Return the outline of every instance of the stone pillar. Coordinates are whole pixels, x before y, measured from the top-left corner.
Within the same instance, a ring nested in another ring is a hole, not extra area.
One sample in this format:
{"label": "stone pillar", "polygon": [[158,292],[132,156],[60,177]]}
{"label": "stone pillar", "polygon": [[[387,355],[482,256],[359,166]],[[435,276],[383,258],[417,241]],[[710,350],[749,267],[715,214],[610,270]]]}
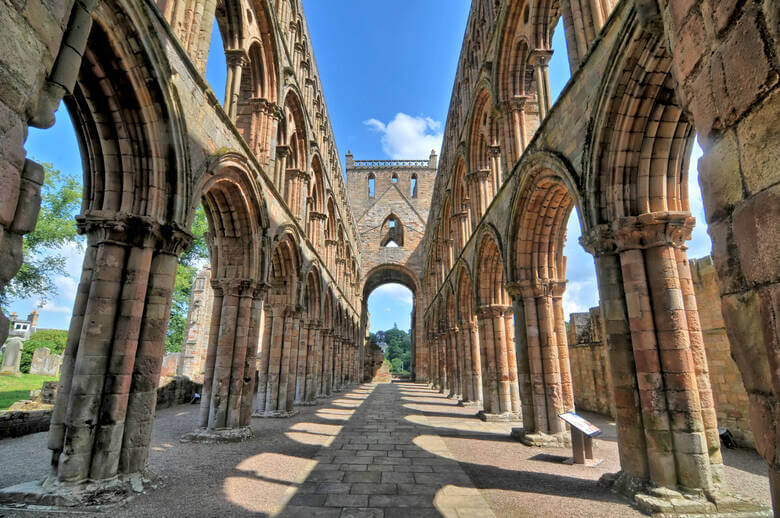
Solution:
{"label": "stone pillar", "polygon": [[302,318],[300,322],[299,335],[299,342],[296,366],[294,398],[294,404],[299,405],[305,403],[305,393],[308,370],[310,366],[311,356],[310,351],[311,347],[310,340],[310,331],[312,331],[310,322],[306,321]]}
{"label": "stone pillar", "polygon": [[263,338],[263,345],[261,355],[258,392],[256,396],[253,415],[259,417],[288,417],[294,415],[293,400],[294,393],[290,393],[290,387],[294,387],[294,373],[290,369],[295,365],[291,358],[297,358],[297,328],[299,320],[299,313],[293,306],[279,303],[270,306],[266,314],[266,327]]}
{"label": "stone pillar", "polygon": [[317,396],[319,395],[320,381],[322,366],[321,322],[312,320],[308,323],[309,327],[308,336],[308,344],[309,348],[306,374],[305,395],[304,399],[305,403],[311,404],[315,402]]}
{"label": "stone pillar", "polygon": [[531,363],[524,302],[521,289],[516,285],[511,284],[506,288],[512,299],[512,306],[514,314],[515,332],[515,348],[518,382],[518,387],[521,404],[522,418],[524,430],[537,431],[536,418],[536,410],[533,389],[534,387],[531,368]]}
{"label": "stone pillar", "polygon": [[566,280],[561,281],[550,281],[550,290],[552,298],[552,303],[554,327],[558,351],[559,370],[561,382],[562,403],[565,412],[574,411],[574,399],[568,341],[566,329],[566,319],[563,306],[563,295],[566,285]]}
{"label": "stone pillar", "polygon": [[157,384],[159,377],[177,258],[189,240],[189,236],[171,227],[161,226],[142,218],[129,216],[107,219],[79,216],[79,230],[88,234],[88,247],[63,361],[62,372],[49,435],[54,473],[59,481],[72,483],[106,479],[143,470],[146,464]]}
{"label": "stone pillar", "polygon": [[526,103],[529,97],[517,95],[512,97],[508,102],[507,107],[511,117],[507,118],[511,125],[510,129],[511,141],[514,153],[510,158],[510,163],[516,163],[527,146],[529,141],[526,128]]}
{"label": "stone pillar", "polygon": [[[635,452],[647,458],[646,476],[653,484],[670,488],[682,487],[702,490],[709,493],[722,487],[722,468],[718,440],[711,438],[712,416],[704,417],[711,409],[712,402],[702,403],[702,395],[708,396],[711,390],[708,383],[699,389],[698,375],[707,372],[705,354],[695,352],[688,323],[693,320],[691,307],[686,308],[685,290],[678,267],[684,256],[680,251],[693,226],[693,220],[687,212],[662,212],[623,218],[613,223],[611,228],[596,228],[600,235],[587,239],[592,243],[597,240],[601,249],[613,248],[619,255],[623,289],[631,338],[644,438],[644,451]],[[623,418],[619,392],[626,372],[618,372],[610,354],[610,359],[616,396],[616,408],[619,418]],[[611,315],[604,311],[604,322],[608,321]],[[619,367],[626,365],[617,358]]]}
{"label": "stone pillar", "polygon": [[236,118],[240,92],[242,71],[245,66],[249,64],[249,59],[245,50],[241,49],[232,49],[225,51],[227,66],[226,88],[225,95],[225,110],[229,118],[235,122]]}
{"label": "stone pillar", "polygon": [[483,410],[480,414],[481,419],[490,421],[501,420],[516,420],[519,416],[519,398],[516,387],[511,386],[517,384],[516,362],[514,354],[510,355],[509,348],[515,346],[507,341],[513,337],[507,334],[507,315],[511,315],[511,307],[497,305],[481,306],[477,311],[479,326],[480,353],[484,354],[482,375],[483,395]]}
{"label": "stone pillar", "polygon": [[450,382],[448,397],[457,398],[463,393],[460,385],[460,370],[458,364],[459,359],[457,343],[457,337],[458,331],[457,327],[451,327],[446,332],[445,338],[448,349],[448,369],[450,374],[449,378]]}
{"label": "stone pillar", "polygon": [[529,60],[534,68],[534,73],[537,91],[536,91],[539,108],[539,121],[543,121],[549,111],[551,104],[551,97],[549,81],[548,63],[552,55],[552,50],[537,49],[532,52]]}
{"label": "stone pillar", "polygon": [[243,440],[251,436],[249,425],[249,407],[253,398],[258,317],[252,314],[259,309],[260,302],[259,287],[251,280],[219,279],[211,281],[220,294],[220,306],[213,311],[212,328],[216,328],[216,335],[209,345],[209,351],[204,383],[208,382],[201,401],[200,430],[185,435],[184,440],[201,441]]}
{"label": "stone pillar", "polygon": [[611,233],[605,224],[582,235],[580,242],[585,249],[594,256],[599,290],[602,333],[607,349],[608,364],[611,374],[621,470],[627,482],[634,480],[645,480],[649,479],[648,452],[643,426],[642,411],[638,406],[639,390],[637,382],[637,374],[620,262]]}
{"label": "stone pillar", "polygon": [[283,186],[284,174],[287,170],[287,158],[290,154],[290,148],[285,145],[277,145],[275,154],[274,175],[274,184],[279,191],[283,193]]}
{"label": "stone pillar", "polygon": [[499,145],[490,145],[488,148],[488,153],[490,157],[490,167],[492,174],[492,178],[493,192],[491,198],[492,199],[498,191],[503,183],[503,176],[501,156],[501,149]]}

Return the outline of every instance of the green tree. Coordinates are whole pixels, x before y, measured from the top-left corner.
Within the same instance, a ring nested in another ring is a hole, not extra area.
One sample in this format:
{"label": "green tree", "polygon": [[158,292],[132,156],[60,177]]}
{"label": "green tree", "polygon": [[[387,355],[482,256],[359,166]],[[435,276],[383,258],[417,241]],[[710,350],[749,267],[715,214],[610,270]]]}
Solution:
{"label": "green tree", "polygon": [[385,351],[385,358],[391,363],[391,371],[398,374],[409,374],[402,366],[410,366],[411,350],[411,338],[410,334],[394,326],[394,328],[384,331],[377,332],[377,336],[382,336],[388,345]]}
{"label": "green tree", "polygon": [[178,264],[171,306],[171,313],[168,326],[166,340],[166,352],[180,352],[185,335],[187,316],[190,296],[193,282],[199,267],[208,257],[208,248],[205,238],[205,234],[208,230],[208,223],[203,207],[199,206],[196,211],[192,229],[193,241],[191,247],[183,253]]}
{"label": "green tree", "polygon": [[82,197],[82,187],[80,178],[63,173],[49,164],[43,164],[45,172],[45,181],[41,191],[41,206],[35,229],[23,237],[23,263],[18,273],[4,289],[0,291],[0,306],[6,307],[11,300],[33,296],[41,298],[41,303],[45,303],[47,299],[57,294],[57,289],[54,280],[57,276],[66,275],[66,257],[61,251],[67,244],[80,246],[84,238],[78,234],[75,217],[79,213]]}
{"label": "green tree", "polygon": [[32,358],[35,350],[39,348],[45,347],[49,349],[51,353],[58,354],[63,354],[66,344],[68,331],[64,330],[43,330],[33,333],[29,339],[24,342],[21,354],[20,363],[20,371],[24,373],[29,373],[31,368]]}

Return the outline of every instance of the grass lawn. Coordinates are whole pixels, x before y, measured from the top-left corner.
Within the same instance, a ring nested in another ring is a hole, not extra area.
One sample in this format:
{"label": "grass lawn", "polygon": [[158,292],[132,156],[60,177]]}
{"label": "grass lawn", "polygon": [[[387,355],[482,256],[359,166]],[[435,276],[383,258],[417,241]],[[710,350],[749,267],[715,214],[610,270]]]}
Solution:
{"label": "grass lawn", "polygon": [[21,374],[21,377],[10,376],[4,375],[0,376],[0,410],[5,410],[15,402],[24,399],[29,399],[29,391],[40,389],[44,381],[54,381],[58,379],[57,377],[50,377],[41,375]]}

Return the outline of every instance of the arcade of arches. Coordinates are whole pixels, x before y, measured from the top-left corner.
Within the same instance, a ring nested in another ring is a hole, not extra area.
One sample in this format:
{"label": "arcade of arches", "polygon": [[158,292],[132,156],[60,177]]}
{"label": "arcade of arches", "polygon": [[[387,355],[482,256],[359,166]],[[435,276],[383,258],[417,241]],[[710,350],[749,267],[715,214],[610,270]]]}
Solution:
{"label": "arcade of arches", "polygon": [[[682,492],[694,512],[748,512],[726,485],[713,395],[685,243],[694,224],[688,201],[688,159],[696,135],[704,151],[699,170],[725,325],[745,387],[756,449],[766,461],[775,505],[780,505],[780,241],[780,134],[780,9],[776,1],[700,0],[473,0],[465,34],[440,155],[417,161],[359,161],[348,154],[344,177],[300,0],[67,0],[43,3],[30,1],[0,3],[4,39],[0,51],[0,287],[21,267],[22,236],[35,228],[44,169],[25,155],[27,127],[48,128],[61,101],[75,124],[84,165],[84,199],[77,225],[88,241],[48,440],[52,471],[47,483],[59,487],[113,480],[145,471],[149,457],[158,382],[177,259],[189,243],[195,208],[202,203],[207,215],[213,295],[200,410],[190,440],[217,441],[249,438],[253,416],[291,417],[302,406],[367,379],[367,297],[379,283],[400,282],[414,291],[414,378],[481,410],[486,421],[523,420],[517,436],[530,445],[561,444],[567,432],[558,415],[575,407],[562,297],[566,287],[565,228],[572,213],[580,219],[583,246],[595,260],[621,471],[609,481],[652,511],[667,512]],[[547,72],[553,28],[562,16],[572,79],[553,106]],[[217,18],[228,64],[224,107],[203,79],[213,18]]]}

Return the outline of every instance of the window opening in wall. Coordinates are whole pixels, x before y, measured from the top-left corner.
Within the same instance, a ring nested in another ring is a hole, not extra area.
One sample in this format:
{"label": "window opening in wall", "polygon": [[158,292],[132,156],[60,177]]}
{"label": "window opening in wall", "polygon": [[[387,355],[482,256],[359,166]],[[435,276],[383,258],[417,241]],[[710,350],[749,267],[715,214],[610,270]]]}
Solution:
{"label": "window opening in wall", "polygon": [[393,240],[389,240],[385,245],[386,248],[396,248],[400,246]]}
{"label": "window opening in wall", "polygon": [[373,174],[370,174],[368,178],[368,193],[369,197],[374,197],[375,193],[375,178]]}
{"label": "window opening in wall", "polygon": [[414,174],[411,179],[411,196],[416,198],[417,194],[417,176],[418,175]]}
{"label": "window opening in wall", "polygon": [[222,106],[226,105],[225,104],[226,74],[227,68],[224,45],[218,22],[215,15],[212,29],[209,49],[206,66],[206,79]]}
{"label": "window opening in wall", "polygon": [[397,174],[394,173],[392,177],[392,182],[394,183],[398,183],[398,178]]}
{"label": "window opening in wall", "polygon": [[394,219],[390,219],[389,222],[389,228],[395,228],[395,221]]}

